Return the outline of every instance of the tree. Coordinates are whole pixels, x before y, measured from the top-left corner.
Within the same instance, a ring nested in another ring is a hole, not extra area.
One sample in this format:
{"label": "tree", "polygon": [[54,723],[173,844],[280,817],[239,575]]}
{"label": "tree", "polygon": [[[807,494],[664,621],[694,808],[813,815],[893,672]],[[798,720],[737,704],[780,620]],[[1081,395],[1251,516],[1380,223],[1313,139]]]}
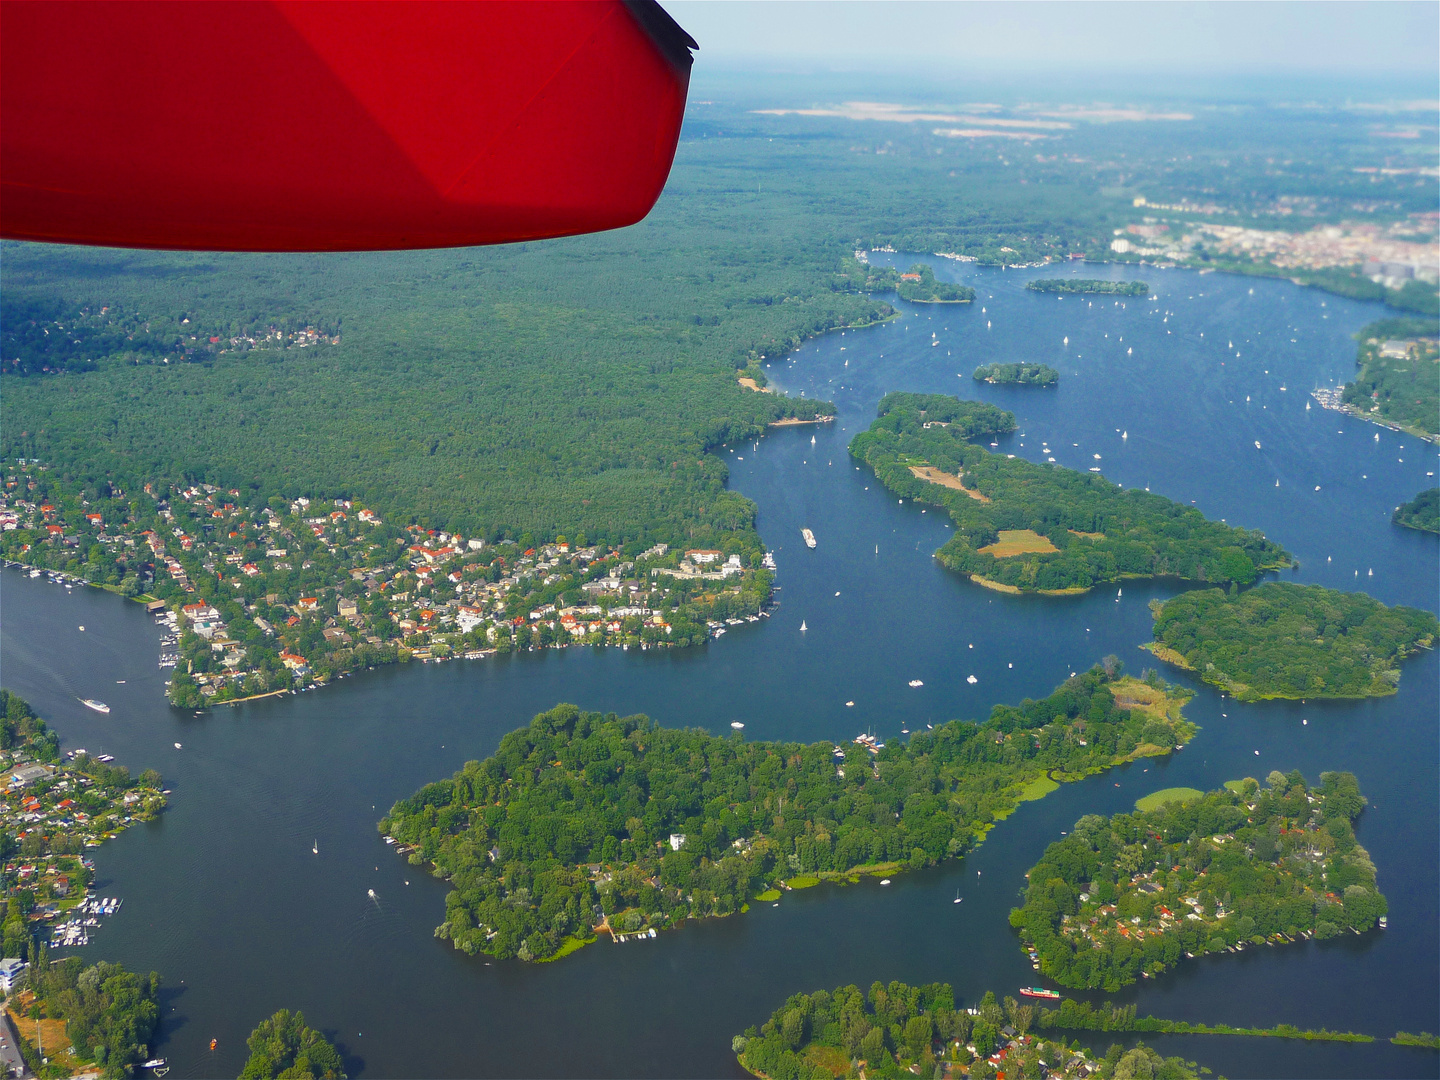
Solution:
{"label": "tree", "polygon": [[239,1080],[345,1080],[341,1055],[320,1033],[306,1026],[302,1013],[281,1009],[258,1025],[246,1041],[251,1053]]}

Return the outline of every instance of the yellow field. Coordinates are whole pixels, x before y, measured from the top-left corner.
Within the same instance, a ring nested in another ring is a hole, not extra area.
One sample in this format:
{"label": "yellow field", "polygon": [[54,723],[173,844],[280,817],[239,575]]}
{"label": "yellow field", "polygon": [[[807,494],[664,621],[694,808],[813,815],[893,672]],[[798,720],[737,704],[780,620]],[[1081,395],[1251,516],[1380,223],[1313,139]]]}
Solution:
{"label": "yellow field", "polygon": [[1102,540],[1106,538],[1104,533],[1078,531],[1072,529],[1067,531],[1072,535],[1083,538],[1093,540]]}
{"label": "yellow field", "polygon": [[973,499],[988,504],[991,500],[978,491],[964,486],[962,479],[958,476],[945,473],[932,466],[909,466],[910,470],[914,476],[932,483],[963,492]]}
{"label": "yellow field", "polygon": [[1029,529],[1023,530],[1000,530],[999,540],[994,544],[978,549],[980,553],[990,554],[998,558],[1004,558],[1033,553],[1051,553],[1058,550],[1047,538]]}

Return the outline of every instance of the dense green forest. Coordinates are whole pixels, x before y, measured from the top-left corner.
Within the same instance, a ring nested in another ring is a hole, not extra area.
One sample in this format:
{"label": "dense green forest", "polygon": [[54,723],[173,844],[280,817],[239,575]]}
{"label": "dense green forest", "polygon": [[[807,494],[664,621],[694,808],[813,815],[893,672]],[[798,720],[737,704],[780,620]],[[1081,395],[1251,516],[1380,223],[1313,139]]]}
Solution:
{"label": "dense green forest", "polygon": [[1244,700],[1382,696],[1395,693],[1400,679],[1399,662],[1418,649],[1432,647],[1440,627],[1432,613],[1404,606],[1388,607],[1364,593],[1346,593],[1311,585],[1271,582],[1230,596],[1218,589],[1189,591],[1158,605],[1153,643],[1145,646],[1162,659],[1198,673],[1203,679]]}
{"label": "dense green forest", "polygon": [[465,951],[543,960],[589,939],[601,927],[617,935],[673,925],[689,917],[731,914],[774,883],[805,884],[869,869],[917,868],[965,854],[994,822],[1014,809],[1027,786],[1043,777],[1067,780],[1137,757],[1166,754],[1194,733],[1179,711],[1187,695],[1160,682],[1120,678],[1113,656],[1104,665],[1070,679],[1045,700],[995,706],[985,723],[955,721],[891,744],[773,743],[660,727],[644,716],[621,718],[561,705],[502,739],[496,754],[397,803],[379,826],[418,864],[429,863],[454,885],[438,935]]}
{"label": "dense green forest", "polygon": [[[1265,570],[1289,565],[1291,555],[1258,532],[1209,521],[1197,510],[1181,506],[1157,494],[1119,487],[1099,476],[992,453],[966,440],[988,432],[984,423],[954,424],[944,428],[928,422],[941,395],[889,394],[880,402],[878,418],[851,442],[850,454],[872,466],[881,482],[897,494],[944,507],[955,524],[955,536],[935,554],[945,566],[1012,591],[1054,591],[1085,588],[1126,577],[1173,576],[1192,580],[1253,582]],[[1005,538],[1019,547],[985,550]],[[1001,532],[1024,535],[1001,538]],[[991,413],[973,413],[988,420]]]}
{"label": "dense green forest", "polygon": [[991,1080],[997,1076],[1126,1078],[1147,1077],[1156,1080],[1187,1080],[1198,1075],[1193,1064],[1176,1057],[1165,1059],[1142,1043],[1127,1050],[1117,1045],[1099,1059],[1078,1046],[1030,1034],[1045,1010],[988,992],[974,1009],[957,1008],[950,984],[932,984],[916,987],[895,981],[887,985],[876,981],[865,994],[854,985],[792,996],[762,1025],[732,1039],[732,1047],[746,1071],[775,1080],[829,1080],[840,1077],[906,1078],[917,1075],[957,1075],[956,1066],[964,1068],[970,1080]]}
{"label": "dense green forest", "polygon": [[[155,971],[143,976],[126,971],[123,966],[103,961],[89,966],[77,955],[51,963],[42,956],[29,971],[28,984],[35,997],[30,1007],[32,1016],[63,1019],[76,1059],[95,1068],[107,1080],[134,1076],[140,1063],[148,1058],[148,1048],[159,1025],[160,1009],[158,998],[160,979]],[[47,1054],[54,1055],[56,1048],[47,1048]]]}
{"label": "dense green forest", "polygon": [[1063,278],[1043,278],[1030,281],[1025,288],[1031,291],[1049,294],[1089,294],[1140,297],[1149,295],[1149,286],[1146,282]]}
{"label": "dense green forest", "polygon": [[1440,532],[1440,488],[1431,488],[1420,493],[1413,499],[1397,508],[1392,517],[1395,524],[1423,531]]}
{"label": "dense green forest", "polygon": [[53,763],[59,760],[59,736],[47,727],[44,720],[35,715],[26,700],[8,690],[0,688],[0,710],[4,711],[0,718],[0,749],[13,754],[18,749],[23,749],[28,755],[41,762]]}
{"label": "dense green forest", "polygon": [[[895,287],[854,274],[856,239],[898,222],[953,223],[988,239],[1038,238],[1056,200],[1067,205],[1063,234],[1092,227],[1094,210],[1076,216],[1088,178],[1035,193],[1015,190],[1001,170],[977,159],[963,191],[946,179],[955,160],[931,163],[854,154],[843,134],[741,115],[724,131],[702,118],[688,127],[665,196],[644,223],[604,235],[488,249],[308,256],[181,254],[6,244],[0,274],[3,332],[0,456],[38,458],[85,486],[208,483],[240,492],[251,510],[276,497],[352,498],[392,521],[483,536],[532,534],[538,542],[583,532],[595,543],[658,542],[716,548],[728,534],[754,535],[753,504],[724,492],[726,467],[711,451],[727,440],[754,437],[772,420],[828,412],[826,404],[749,392],[736,385],[735,372],[819,333],[889,317],[890,306],[866,292]],[[774,141],[777,123],[794,137]],[[747,179],[763,175],[763,196]]]}
{"label": "dense green forest", "polygon": [[1082,818],[1066,838],[1051,844],[1029,873],[1024,905],[1012,911],[1010,921],[1037,956],[1042,972],[1065,987],[1118,989],[1144,975],[1154,976],[1188,956],[1229,951],[1303,937],[1332,938],[1346,929],[1370,930],[1387,909],[1367,852],[1356,843],[1353,826],[1366,802],[1353,775],[1327,771],[1312,790],[1298,771],[1286,775],[1274,770],[1263,788],[1253,778],[1234,782],[1197,800],[1170,802],[1154,811]]}
{"label": "dense green forest", "polygon": [[258,1025],[246,1040],[250,1055],[240,1075],[240,1080],[345,1080],[342,1058],[332,1044],[319,1032],[306,1025],[303,1013],[281,1009]]}
{"label": "dense green forest", "polygon": [[[1440,435],[1440,347],[1435,339],[1440,327],[1433,319],[1396,318],[1383,320],[1366,326],[1356,335],[1359,340],[1356,379],[1344,387],[1343,401],[1360,416],[1376,418],[1432,440]],[[1410,345],[1406,356],[1383,356],[1382,351],[1388,341],[1399,341]]]}
{"label": "dense green forest", "polygon": [[1059,372],[1046,364],[1021,362],[997,363],[977,367],[973,376],[975,380],[1000,385],[1019,385],[1052,386],[1058,382]]}
{"label": "dense green forest", "polygon": [[1278,1024],[1270,1028],[1240,1027],[1227,1024],[1209,1024],[1175,1020],[1150,1016],[1138,1017],[1136,1005],[1116,1006],[1107,1001],[1101,1006],[1067,997],[1056,1009],[1038,1009],[1034,1019],[1035,1027],[1041,1029],[1096,1031],[1101,1032],[1138,1032],[1162,1034],[1215,1034],[1292,1039],[1312,1041],[1366,1043],[1375,1041],[1373,1036],[1350,1032],[1333,1032],[1326,1029],[1302,1029],[1290,1024]]}
{"label": "dense green forest", "polygon": [[[711,449],[787,414],[814,415],[824,404],[745,392],[733,374],[821,332],[888,317],[889,305],[866,293],[910,284],[861,268],[852,253],[873,242],[997,263],[1048,261],[1083,252],[1105,258],[1112,229],[1130,221],[1137,188],[1166,199],[1221,186],[1263,224],[1279,184],[1298,184],[1323,215],[1346,212],[1353,194],[1385,192],[1387,214],[1427,206],[1429,182],[1354,174],[1374,154],[1373,139],[1345,116],[1238,124],[1221,118],[1142,126],[1075,123],[1052,134],[1081,154],[996,155],[986,141],[937,136],[928,127],[775,116],[697,102],[691,109],[667,191],[644,223],[605,235],[489,249],[323,256],[176,254],[5,244],[0,262],[0,456],[44,459],[84,486],[207,483],[240,491],[247,509],[277,497],[358,498],[389,520],[480,535],[588,535],[592,541],[714,544],[715,536],[754,532],[753,507],[712,524],[726,469]],[[1275,166],[1277,145],[1291,157]]]}

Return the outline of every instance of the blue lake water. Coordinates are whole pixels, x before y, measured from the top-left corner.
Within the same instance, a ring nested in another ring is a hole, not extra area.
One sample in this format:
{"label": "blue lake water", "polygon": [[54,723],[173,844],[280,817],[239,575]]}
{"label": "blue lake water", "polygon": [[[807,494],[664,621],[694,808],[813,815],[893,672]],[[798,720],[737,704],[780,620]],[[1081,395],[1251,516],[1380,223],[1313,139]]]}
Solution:
{"label": "blue lake water", "polygon": [[[1074,598],[1012,597],[985,591],[940,569],[929,556],[949,536],[944,515],[895,500],[849,459],[844,448],[888,390],[943,391],[1014,409],[1021,426],[998,450],[1089,469],[1268,533],[1302,561],[1286,576],[1437,610],[1437,539],[1390,525],[1392,507],[1435,482],[1434,447],[1306,404],[1311,387],[1342,382],[1354,369],[1354,331],[1384,311],[1278,282],[1143,268],[1157,301],[1041,296],[1022,287],[1041,271],[987,270],[931,258],[938,275],[977,287],[975,305],[906,305],[894,323],[815,340],[769,369],[782,389],[837,402],[834,425],[786,429],[724,451],[733,487],[757,501],[761,533],[777,553],[781,604],[771,620],[737,629],[705,648],[665,653],[586,650],[374,671],[317,692],[194,715],[166,707],[152,620],[112,595],[0,574],[0,657],[5,685],[26,696],[72,746],[161,769],[174,792],[168,813],[97,851],[101,891],[126,900],[83,953],[161,972],[167,987],[163,1052],[182,1076],[235,1076],[253,1023],[280,1007],[299,1008],[343,1047],[351,1076],[738,1076],[729,1040],[796,991],[889,979],[950,981],[967,1001],[1036,981],[1004,918],[1043,848],[1084,813],[1124,811],[1149,790],[1290,770],[1352,769],[1373,802],[1358,827],[1391,905],[1389,931],[1197,961],[1113,997],[1157,1015],[1213,1022],[1325,1026],[1377,1034],[1436,1029],[1440,956],[1440,665],[1434,652],[1407,662],[1397,696],[1363,703],[1237,705],[1202,685],[1186,711],[1203,729],[1184,752],[1095,777],[1020,808],[966,861],[877,884],[807,890],[735,918],[698,922],[641,944],[598,944],[553,965],[485,962],[433,939],[447,889],[385,848],[373,824],[396,798],[493,750],[500,736],[560,700],[724,732],[737,719],[751,738],[839,739],[985,715],[992,703],[1045,694],[1071,672],[1115,652],[1135,671],[1148,664],[1149,600],[1177,592],[1178,582],[1136,582]],[[1435,1076],[1437,1055],[1398,1048],[1172,1036],[1155,1043],[1231,1076]],[[994,388],[969,377],[990,360],[1043,360],[1063,373],[1056,389]],[[82,708],[79,697],[101,697],[113,706],[106,718]],[[813,528],[819,547],[806,550],[799,528]]]}

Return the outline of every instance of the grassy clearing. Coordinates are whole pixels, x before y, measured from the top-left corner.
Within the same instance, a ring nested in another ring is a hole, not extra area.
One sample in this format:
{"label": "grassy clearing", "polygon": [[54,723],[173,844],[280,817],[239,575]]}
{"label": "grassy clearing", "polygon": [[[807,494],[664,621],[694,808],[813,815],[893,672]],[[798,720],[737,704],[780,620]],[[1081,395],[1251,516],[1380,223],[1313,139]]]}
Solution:
{"label": "grassy clearing", "polygon": [[1179,802],[1188,802],[1203,797],[1204,793],[1196,789],[1188,787],[1173,787],[1158,791],[1137,800],[1135,804],[1137,810],[1144,812],[1150,812],[1170,803]]}
{"label": "grassy clearing", "polygon": [[803,1060],[813,1068],[821,1069],[837,1078],[847,1076],[850,1072],[850,1060],[839,1048],[811,1044],[804,1052]]}
{"label": "grassy clearing", "polygon": [[1156,718],[1173,722],[1183,721],[1182,708],[1192,695],[1180,687],[1170,687],[1169,692],[1152,686],[1132,676],[1125,676],[1110,683],[1110,691],[1118,707],[1132,711],[1138,710],[1150,714]]}
{"label": "grassy clearing", "polygon": [[1042,775],[1031,782],[1020,791],[1018,798],[1022,801],[1033,801],[1038,800],[1059,789],[1060,784],[1046,775]]}
{"label": "grassy clearing", "polygon": [[1246,788],[1247,784],[1255,784],[1258,788],[1258,782],[1251,778],[1225,781],[1224,786],[1226,789],[1236,793],[1243,793]]}
{"label": "grassy clearing", "polygon": [[771,902],[778,901],[781,897],[781,891],[774,889],[768,889],[754,897],[758,902]]}
{"label": "grassy clearing", "polygon": [[819,877],[807,875],[802,875],[787,880],[785,883],[790,889],[795,890],[809,888],[819,884],[821,879]]}
{"label": "grassy clearing", "polygon": [[932,466],[912,466],[909,471],[917,478],[955,490],[963,492],[972,499],[984,503],[990,503],[990,499],[977,490],[965,487],[961,477],[946,473]]}
{"label": "grassy clearing", "polygon": [[538,963],[546,963],[558,960],[573,953],[597,940],[596,934],[588,937],[573,936],[566,938],[562,944],[552,956],[537,960]]}
{"label": "grassy clearing", "polygon": [[979,553],[992,555],[997,558],[1005,558],[1034,553],[1039,554],[1053,553],[1059,550],[1045,537],[1029,529],[1021,530],[999,530],[999,540],[995,543],[979,549]]}

